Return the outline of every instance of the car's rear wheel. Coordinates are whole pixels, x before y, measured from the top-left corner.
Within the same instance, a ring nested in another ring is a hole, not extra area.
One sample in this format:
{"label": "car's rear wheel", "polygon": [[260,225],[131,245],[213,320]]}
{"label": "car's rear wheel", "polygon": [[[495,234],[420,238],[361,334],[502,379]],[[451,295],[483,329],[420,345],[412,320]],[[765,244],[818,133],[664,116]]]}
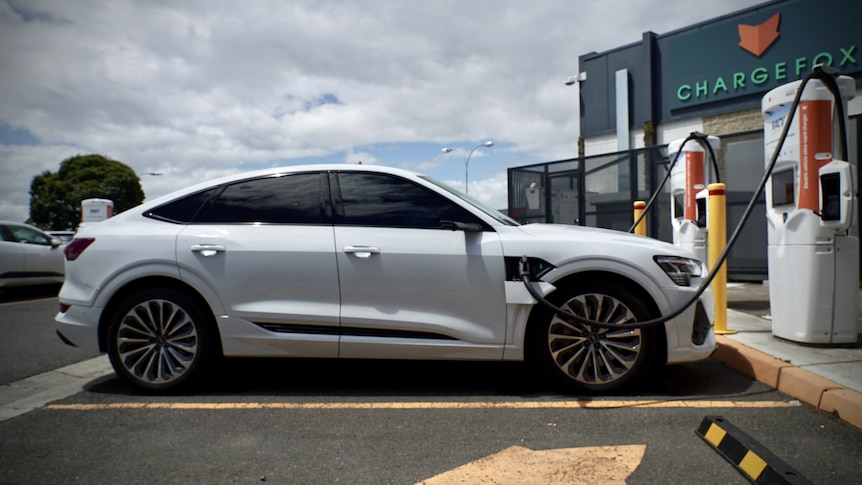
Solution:
{"label": "car's rear wheel", "polygon": [[618,325],[618,330],[569,322],[547,309],[537,307],[531,320],[529,345],[533,357],[549,376],[571,389],[601,392],[616,389],[626,384],[650,367],[658,343],[654,329],[638,329],[626,328],[626,324],[651,319],[649,308],[624,286],[613,282],[593,281],[560,288],[547,298],[556,305],[585,319]]}
{"label": "car's rear wheel", "polygon": [[200,377],[214,353],[213,335],[209,321],[199,304],[180,291],[166,288],[140,290],[122,302],[114,311],[108,330],[108,352],[111,363],[118,376],[140,388],[155,392],[167,392],[186,386]]}

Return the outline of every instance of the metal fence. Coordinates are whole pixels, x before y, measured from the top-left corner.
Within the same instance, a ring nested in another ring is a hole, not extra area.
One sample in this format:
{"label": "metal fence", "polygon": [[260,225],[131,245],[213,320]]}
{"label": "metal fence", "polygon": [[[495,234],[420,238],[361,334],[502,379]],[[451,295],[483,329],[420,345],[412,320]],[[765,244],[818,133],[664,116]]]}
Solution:
{"label": "metal fence", "polygon": [[[508,214],[521,223],[543,222],[578,225],[628,231],[633,222],[633,203],[638,200],[648,201],[665,176],[669,167],[667,146],[663,145],[602,155],[549,162],[508,169]],[[727,260],[728,278],[737,281],[760,281],[767,278],[767,241],[765,211],[765,199],[762,195]],[[669,180],[646,216],[648,236],[669,242],[673,240],[670,205],[671,201]],[[733,191],[734,183],[729,183],[727,195],[727,225],[729,236],[739,222],[754,190]],[[764,164],[762,158],[749,163]]]}

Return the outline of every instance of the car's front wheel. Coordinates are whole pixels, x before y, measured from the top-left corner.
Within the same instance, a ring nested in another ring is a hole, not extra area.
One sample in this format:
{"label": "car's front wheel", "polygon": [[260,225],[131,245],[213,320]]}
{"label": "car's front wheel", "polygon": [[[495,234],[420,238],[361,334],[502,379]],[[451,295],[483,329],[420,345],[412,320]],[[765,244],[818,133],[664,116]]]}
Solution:
{"label": "car's front wheel", "polygon": [[585,319],[616,325],[620,328],[606,328],[569,322],[545,308],[536,308],[531,322],[529,346],[533,357],[546,373],[570,389],[600,392],[616,389],[626,384],[650,367],[658,343],[654,329],[626,328],[626,324],[651,319],[648,307],[623,286],[612,282],[592,281],[560,288],[548,297],[549,301],[566,310]]}
{"label": "car's front wheel", "polygon": [[108,330],[108,354],[113,367],[118,376],[140,388],[154,392],[165,392],[175,390],[198,378],[212,358],[214,346],[213,336],[209,322],[199,304],[180,291],[167,288],[140,290],[122,302],[113,313]]}

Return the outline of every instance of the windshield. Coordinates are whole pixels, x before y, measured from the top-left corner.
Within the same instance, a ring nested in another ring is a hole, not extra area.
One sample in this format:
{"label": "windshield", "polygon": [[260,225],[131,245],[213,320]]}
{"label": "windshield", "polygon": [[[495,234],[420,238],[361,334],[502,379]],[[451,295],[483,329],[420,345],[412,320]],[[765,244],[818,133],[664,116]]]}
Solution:
{"label": "windshield", "polygon": [[477,208],[486,214],[492,217],[496,220],[506,225],[516,226],[520,225],[517,221],[507,216],[498,210],[491,207],[433,178],[423,175],[419,177],[432,183],[454,195],[460,199]]}

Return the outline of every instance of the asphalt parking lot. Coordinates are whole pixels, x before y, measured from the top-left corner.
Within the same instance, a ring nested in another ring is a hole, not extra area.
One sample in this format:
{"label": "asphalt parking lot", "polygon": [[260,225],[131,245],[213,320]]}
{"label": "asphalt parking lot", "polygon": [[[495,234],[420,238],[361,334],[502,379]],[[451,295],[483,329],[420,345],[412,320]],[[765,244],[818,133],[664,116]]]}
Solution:
{"label": "asphalt parking lot", "polygon": [[[510,477],[522,470],[567,473],[623,474],[627,483],[748,483],[742,475],[695,433],[705,417],[718,415],[754,436],[761,445],[815,483],[851,483],[862,458],[862,435],[859,430],[711,360],[666,369],[655,380],[623,394],[599,396],[566,396],[532,377],[520,364],[486,363],[283,360],[247,360],[233,363],[220,378],[194,393],[172,396],[144,396],[110,375],[90,381],[82,391],[0,424],[0,481],[7,483],[111,482],[208,483],[458,483],[432,480],[439,476],[472,477],[470,469],[488,461],[495,463],[494,476]],[[513,464],[506,458],[517,450],[531,457]],[[544,452],[561,453],[568,458],[562,466]],[[613,465],[633,461],[623,473]],[[513,483],[554,483],[523,480]]]}
{"label": "asphalt parking lot", "polygon": [[[862,432],[831,413],[823,412],[711,359],[699,363],[668,367],[653,380],[622,394],[596,396],[566,396],[535,377],[523,365],[511,363],[261,360],[235,361],[201,390],[177,396],[147,396],[118,381],[109,369],[72,392],[0,424],[0,483],[144,483],[443,483],[472,482],[478,476],[504,477],[515,483],[574,483],[587,476],[591,483],[613,481],[632,483],[749,483],[741,473],[695,433],[707,416],[720,416],[755,438],[760,445],[814,483],[852,483],[862,462]],[[0,319],[7,327],[9,311],[21,315],[45,346],[8,345],[38,353],[56,338],[46,317],[56,312],[56,299],[44,297],[0,307]]]}

